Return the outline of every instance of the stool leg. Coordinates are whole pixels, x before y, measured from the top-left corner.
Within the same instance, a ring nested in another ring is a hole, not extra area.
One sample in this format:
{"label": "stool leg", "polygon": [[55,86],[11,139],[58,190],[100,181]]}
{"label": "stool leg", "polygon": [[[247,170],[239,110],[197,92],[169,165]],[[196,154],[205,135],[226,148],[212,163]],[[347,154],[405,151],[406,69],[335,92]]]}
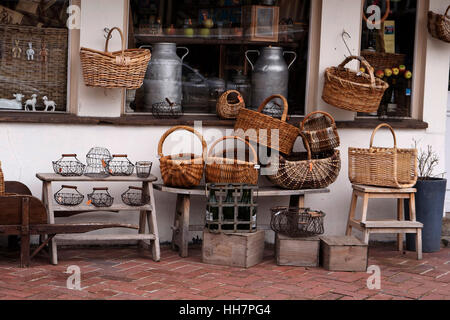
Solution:
{"label": "stool leg", "polygon": [[416,244],[417,258],[418,260],[422,260],[422,229],[420,228],[417,229],[416,238]]}
{"label": "stool leg", "polygon": [[[367,220],[368,207],[369,195],[370,194],[366,193],[364,195],[363,202],[362,215],[361,222],[366,222]],[[368,245],[369,243],[369,239],[370,233],[368,229],[364,229],[363,232],[363,242]]]}
{"label": "stool leg", "polygon": [[[398,199],[397,202],[398,202],[397,207],[397,215],[398,221],[404,221],[404,203],[403,199]],[[398,233],[400,234],[397,234],[397,239],[398,251],[402,252],[403,250],[403,245],[404,237],[402,233]]]}
{"label": "stool leg", "polygon": [[350,208],[349,213],[347,226],[346,233],[347,236],[351,236],[352,232],[352,228],[351,221],[353,221],[355,216],[355,212],[358,198],[356,194],[353,191],[352,195]]}

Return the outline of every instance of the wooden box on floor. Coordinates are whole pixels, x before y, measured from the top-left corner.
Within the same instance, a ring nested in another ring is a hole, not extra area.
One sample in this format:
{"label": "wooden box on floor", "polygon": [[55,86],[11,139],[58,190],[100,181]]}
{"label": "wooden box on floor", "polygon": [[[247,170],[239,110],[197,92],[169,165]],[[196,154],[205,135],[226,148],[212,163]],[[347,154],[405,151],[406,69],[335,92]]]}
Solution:
{"label": "wooden box on floor", "polygon": [[315,267],[319,266],[319,259],[320,239],[319,237],[297,238],[291,238],[280,234],[276,234],[275,244],[276,254],[276,260],[278,265],[283,266]]}
{"label": "wooden box on floor", "polygon": [[336,236],[332,237],[320,237],[321,241],[321,264],[326,270],[335,271],[362,272],[367,271],[368,257],[368,246],[357,238],[350,236]]}
{"label": "wooden box on floor", "polygon": [[222,233],[212,233],[205,229],[203,235],[202,257],[203,263],[236,267],[250,268],[262,262],[264,252],[265,236],[265,232],[261,230],[254,233],[232,233],[228,234]]}

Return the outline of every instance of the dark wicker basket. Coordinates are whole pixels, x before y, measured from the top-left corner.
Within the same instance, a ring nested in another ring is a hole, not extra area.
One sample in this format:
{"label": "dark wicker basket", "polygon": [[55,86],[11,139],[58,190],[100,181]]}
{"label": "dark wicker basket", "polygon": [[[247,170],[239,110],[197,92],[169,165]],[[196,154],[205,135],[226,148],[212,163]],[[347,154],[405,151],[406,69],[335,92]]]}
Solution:
{"label": "dark wicker basket", "polygon": [[[63,154],[61,158],[61,159],[58,160],[51,163],[53,163],[53,168],[55,173],[66,177],[75,176],[82,176],[84,172],[86,166],[77,159],[77,155],[75,154]],[[73,158],[73,160],[65,160],[65,158]]]}
{"label": "dark wicker basket", "polygon": [[298,208],[276,207],[271,210],[272,212],[271,227],[273,231],[286,236],[295,238],[302,237],[308,237],[320,235],[324,233],[324,218],[326,214],[320,211],[316,211],[302,208]]}
{"label": "dark wicker basket", "polygon": [[93,192],[90,194],[88,194],[89,204],[93,205],[93,206],[102,208],[105,207],[111,207],[114,201],[114,198],[109,194],[108,189],[108,188],[93,188]]}
{"label": "dark wicker basket", "polygon": [[142,188],[130,186],[128,190],[124,193],[121,196],[122,200],[126,205],[136,207],[143,206],[147,205],[150,201],[150,196],[145,194],[144,193],[144,189]]}
{"label": "dark wicker basket", "polygon": [[169,119],[176,118],[174,119],[181,117],[183,114],[182,106],[178,103],[173,102],[166,98],[166,100],[152,105],[152,114],[155,118],[160,119]]}
{"label": "dark wicker basket", "polygon": [[310,144],[311,152],[318,153],[332,150],[340,146],[340,139],[337,130],[336,124],[334,119],[329,113],[321,111],[313,112],[306,116],[300,126],[300,129]]}
{"label": "dark wicker basket", "polygon": [[[76,206],[80,205],[83,201],[85,196],[81,194],[77,189],[77,187],[73,186],[69,186],[63,185],[59,191],[54,194],[54,198],[56,202],[60,205],[65,206]],[[71,192],[65,191],[65,189],[69,189],[73,190]]]}
{"label": "dark wicker basket", "polygon": [[[134,170],[134,164],[129,160],[127,155],[113,155],[111,160],[107,163],[107,170],[110,175],[115,176],[129,176],[133,174]],[[122,159],[124,160],[117,160],[117,158]]]}

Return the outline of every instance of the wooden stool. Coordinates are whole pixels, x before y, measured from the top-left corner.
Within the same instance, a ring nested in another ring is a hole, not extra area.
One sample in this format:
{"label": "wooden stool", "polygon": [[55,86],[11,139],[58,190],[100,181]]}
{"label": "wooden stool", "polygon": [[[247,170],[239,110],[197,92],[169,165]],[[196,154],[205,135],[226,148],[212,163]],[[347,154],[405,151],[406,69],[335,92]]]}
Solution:
{"label": "wooden stool", "polygon": [[[412,188],[401,189],[385,188],[357,185],[353,185],[353,191],[346,232],[347,236],[352,235],[352,228],[355,228],[363,232],[363,242],[369,244],[369,237],[371,233],[397,233],[398,250],[403,252],[403,234],[412,233],[416,233],[416,248],[418,261],[422,259],[422,232],[423,224],[416,221],[415,197],[416,189]],[[397,199],[397,220],[391,220],[373,221],[367,220],[368,203],[369,199]],[[355,214],[358,197],[363,199],[362,217],[360,221],[355,219]],[[404,199],[409,199],[409,211],[410,221],[405,221],[404,216]]]}

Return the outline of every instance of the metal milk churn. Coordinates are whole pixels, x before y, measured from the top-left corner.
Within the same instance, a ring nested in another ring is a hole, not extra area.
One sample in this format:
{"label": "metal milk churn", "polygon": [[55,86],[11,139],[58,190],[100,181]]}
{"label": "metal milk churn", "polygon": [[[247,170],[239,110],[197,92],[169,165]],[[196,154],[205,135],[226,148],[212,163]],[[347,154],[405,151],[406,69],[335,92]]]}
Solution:
{"label": "metal milk churn", "polygon": [[[164,102],[167,98],[174,103],[181,105],[182,101],[182,69],[183,59],[189,54],[189,50],[184,47],[177,48],[175,43],[158,43],[151,46],[152,50],[152,57],[148,66],[144,81],[144,107],[147,111],[151,111],[153,104]],[[187,51],[181,59],[177,54],[177,49],[183,49]]]}
{"label": "metal milk churn", "polygon": [[[283,51],[282,47],[264,47],[261,52],[257,50],[248,50],[245,55],[252,68],[252,83],[251,106],[255,108],[259,107],[264,100],[268,97],[275,94],[280,94],[287,98],[288,94],[289,69],[293,64],[297,58],[297,54],[292,51]],[[264,110],[264,113],[273,116],[281,116],[283,103],[276,98],[273,103],[269,103]],[[259,57],[255,64],[250,60],[248,54],[252,52],[258,53]],[[284,58],[285,54],[290,54],[294,56],[293,59],[288,66]]]}

